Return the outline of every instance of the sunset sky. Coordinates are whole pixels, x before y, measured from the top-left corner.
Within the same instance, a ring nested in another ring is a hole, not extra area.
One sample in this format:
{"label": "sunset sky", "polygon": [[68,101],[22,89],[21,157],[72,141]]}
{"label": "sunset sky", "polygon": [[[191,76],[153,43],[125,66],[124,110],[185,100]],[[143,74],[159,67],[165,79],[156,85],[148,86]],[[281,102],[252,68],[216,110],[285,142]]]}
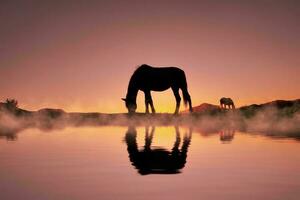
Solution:
{"label": "sunset sky", "polygon": [[[182,68],[186,73],[189,89],[194,106],[205,102],[215,104],[224,96],[232,97],[238,106],[269,101],[277,99],[296,99],[300,97],[300,1],[283,0],[255,1],[257,0],[191,1],[175,0],[169,1],[115,0],[103,1],[16,1],[5,0],[0,2],[0,101],[13,97],[19,101],[20,107],[30,110],[37,110],[44,107],[61,108],[67,111],[96,112],[127,112],[121,98],[125,96],[130,77],[137,66],[144,63],[156,66],[176,66]],[[175,98],[169,89],[164,93],[152,92],[155,107],[158,112],[173,112],[175,108]],[[144,111],[144,96],[139,92],[138,101],[138,111]]]}

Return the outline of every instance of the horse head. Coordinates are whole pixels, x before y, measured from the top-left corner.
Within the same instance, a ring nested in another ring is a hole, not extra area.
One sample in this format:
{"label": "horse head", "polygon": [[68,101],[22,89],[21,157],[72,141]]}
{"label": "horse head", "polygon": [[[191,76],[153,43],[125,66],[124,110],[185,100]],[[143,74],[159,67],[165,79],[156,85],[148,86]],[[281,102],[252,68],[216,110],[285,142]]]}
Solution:
{"label": "horse head", "polygon": [[122,98],[123,101],[125,101],[126,108],[127,108],[129,113],[135,113],[135,112],[137,108],[137,106],[136,101],[130,98]]}

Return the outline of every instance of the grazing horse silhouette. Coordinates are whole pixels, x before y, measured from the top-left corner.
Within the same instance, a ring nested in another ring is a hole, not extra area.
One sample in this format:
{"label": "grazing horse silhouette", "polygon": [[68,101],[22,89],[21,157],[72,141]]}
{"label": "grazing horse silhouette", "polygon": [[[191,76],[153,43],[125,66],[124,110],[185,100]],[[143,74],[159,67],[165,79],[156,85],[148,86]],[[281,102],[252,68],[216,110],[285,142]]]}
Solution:
{"label": "grazing horse silhouette", "polygon": [[233,100],[231,98],[227,98],[223,97],[220,99],[220,105],[221,109],[226,109],[226,106],[228,106],[228,109],[235,109],[235,106]]}
{"label": "grazing horse silhouette", "polygon": [[[171,151],[160,147],[151,147],[153,137],[155,131],[155,127],[153,127],[149,134],[149,128],[146,126],[145,143],[143,150],[138,148],[137,139],[137,132],[134,126],[129,126],[127,131],[125,135],[125,141],[127,145],[127,149],[131,163],[138,171],[139,175],[158,174],[175,174],[180,173],[180,171],[185,165],[187,156],[188,148],[190,144],[192,135],[192,130],[189,128],[189,132],[184,135],[182,143],[181,140],[180,133],[178,127],[175,127],[176,133],[176,138],[175,142]],[[181,143],[181,148],[179,147]]]}
{"label": "grazing horse silhouette", "polygon": [[137,107],[136,101],[137,95],[139,90],[143,91],[145,95],[145,99],[146,113],[149,113],[149,107],[148,109],[149,103],[153,112],[151,113],[155,113],[155,111],[150,91],[163,91],[172,88],[172,90],[176,99],[176,107],[175,114],[177,114],[179,110],[181,99],[179,93],[179,89],[181,89],[185,106],[189,103],[189,109],[192,113],[192,105],[190,96],[188,92],[187,87],[186,77],[184,71],[178,68],[174,67],[165,67],[159,68],[148,66],[150,65],[143,64],[137,68],[131,77],[128,87],[126,98],[122,98],[125,102],[129,113],[134,113]]}

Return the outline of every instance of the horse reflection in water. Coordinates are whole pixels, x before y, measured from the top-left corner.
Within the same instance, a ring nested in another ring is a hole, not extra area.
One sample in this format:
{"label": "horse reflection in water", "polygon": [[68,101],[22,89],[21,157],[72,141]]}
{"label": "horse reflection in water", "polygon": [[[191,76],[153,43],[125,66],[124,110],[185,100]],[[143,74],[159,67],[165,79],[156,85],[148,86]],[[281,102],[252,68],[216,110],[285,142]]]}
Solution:
{"label": "horse reflection in water", "polygon": [[226,128],[222,130],[219,133],[220,137],[220,141],[223,143],[229,143],[234,139],[235,129],[233,128]]}
{"label": "horse reflection in water", "polygon": [[174,174],[181,173],[181,169],[185,166],[187,155],[189,145],[190,145],[192,133],[191,129],[184,135],[181,147],[180,149],[181,139],[180,133],[178,127],[175,127],[176,137],[175,142],[171,151],[161,148],[157,149],[151,147],[153,137],[155,130],[153,126],[149,134],[149,127],[146,127],[145,142],[144,148],[141,150],[138,149],[138,145],[136,140],[137,136],[137,132],[135,126],[130,126],[126,133],[125,140],[127,144],[127,148],[129,155],[130,160],[133,166],[137,169],[139,174],[143,175],[154,174]]}

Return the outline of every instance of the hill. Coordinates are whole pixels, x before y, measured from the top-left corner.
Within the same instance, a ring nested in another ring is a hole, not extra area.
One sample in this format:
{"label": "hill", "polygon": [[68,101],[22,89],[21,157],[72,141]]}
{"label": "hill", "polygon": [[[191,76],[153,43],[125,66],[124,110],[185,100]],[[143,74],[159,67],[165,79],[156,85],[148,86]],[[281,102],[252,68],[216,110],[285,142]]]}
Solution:
{"label": "hill", "polygon": [[[247,117],[251,117],[255,116],[258,112],[268,110],[276,110],[280,115],[285,116],[291,116],[295,114],[296,113],[300,112],[300,99],[295,99],[297,100],[277,100],[261,104],[253,104],[241,107],[236,109],[236,111],[239,111],[243,116]],[[207,103],[203,103],[199,105],[194,107],[193,108],[194,113],[199,115],[214,115],[218,114],[223,113],[219,106]],[[188,113],[188,110],[186,110],[181,113]]]}
{"label": "hill", "polygon": [[[221,112],[221,110],[219,106],[207,103],[203,103],[198,106],[194,107],[193,108],[193,112],[197,113],[198,114],[210,114],[212,115],[217,114]],[[190,111],[186,110],[181,113],[190,113],[188,112]]]}
{"label": "hill", "polygon": [[106,114],[104,113],[68,113],[61,109],[55,109],[47,108],[36,111],[29,111],[18,108],[16,103],[12,105],[13,101],[9,101],[5,103],[0,103],[0,136],[13,139],[16,133],[26,128],[38,128],[46,131],[56,129],[61,129],[68,126],[159,126],[182,126],[191,127],[204,133],[216,132],[229,129],[254,132],[263,132],[269,135],[284,136],[298,137],[300,130],[300,99],[292,101],[278,100],[261,104],[254,104],[238,108],[233,112],[221,109],[216,105],[205,103],[194,107],[194,113],[190,114],[186,111],[178,115],[163,113],[152,114],[138,113],[132,115],[125,113]]}
{"label": "hill", "polygon": [[261,104],[254,104],[247,106],[243,106],[239,108],[239,111],[246,117],[250,117],[255,116],[258,112],[267,110],[269,111],[273,110],[277,111],[278,114],[282,116],[292,116],[296,113],[299,113],[300,111],[300,99],[295,99],[297,100],[277,100]]}

